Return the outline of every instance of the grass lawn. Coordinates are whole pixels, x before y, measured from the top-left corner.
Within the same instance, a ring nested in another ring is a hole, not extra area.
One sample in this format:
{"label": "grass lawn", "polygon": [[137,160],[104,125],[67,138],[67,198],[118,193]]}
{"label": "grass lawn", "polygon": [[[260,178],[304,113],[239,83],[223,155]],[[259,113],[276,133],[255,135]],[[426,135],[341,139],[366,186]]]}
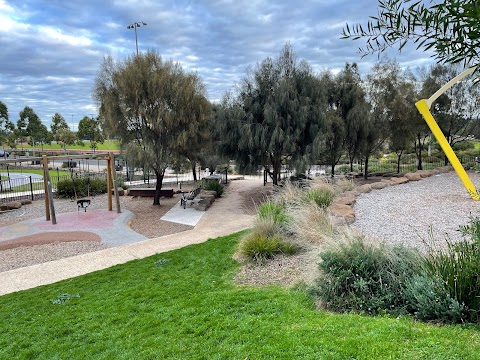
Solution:
{"label": "grass lawn", "polygon": [[[118,266],[55,284],[0,297],[0,358],[5,359],[71,359],[75,358],[90,359],[287,359],[478,359],[480,352],[480,328],[472,326],[440,326],[414,322],[408,318],[370,317],[352,314],[334,314],[314,309],[314,301],[306,292],[275,287],[262,288],[238,287],[231,281],[238,267],[231,257],[240,235],[236,234]],[[51,303],[65,293],[79,296],[59,304]]]}
{"label": "grass lawn", "polygon": [[[97,143],[96,151],[119,150],[118,141],[111,140],[109,145],[106,140],[103,144]],[[45,151],[51,149],[59,150],[63,150],[61,144],[53,143],[51,144],[44,144],[43,147],[36,145],[35,150],[39,152]],[[84,141],[84,146],[78,145],[76,144],[67,146],[67,150],[70,149],[90,151],[93,151],[90,146],[90,141]],[[17,150],[26,149],[30,149],[33,147],[27,143],[17,144]]]}
{"label": "grass lawn", "polygon": [[[56,187],[60,176],[60,180],[65,179],[65,177],[70,177],[71,175],[69,171],[59,171],[57,174],[57,170],[50,170],[50,176],[51,182],[53,187]],[[20,192],[21,191],[30,191],[30,183],[14,186],[20,182],[17,180],[12,180],[12,182],[8,185],[12,188],[6,188],[10,191]],[[43,176],[43,170],[39,169],[38,170],[34,169],[23,169],[19,170],[13,169],[9,172],[16,173],[20,173],[25,174],[26,177],[29,174],[37,174]],[[43,190],[43,182],[33,182],[33,190]],[[7,176],[3,176],[1,180],[8,180]],[[7,171],[0,169],[3,174],[6,175]]]}

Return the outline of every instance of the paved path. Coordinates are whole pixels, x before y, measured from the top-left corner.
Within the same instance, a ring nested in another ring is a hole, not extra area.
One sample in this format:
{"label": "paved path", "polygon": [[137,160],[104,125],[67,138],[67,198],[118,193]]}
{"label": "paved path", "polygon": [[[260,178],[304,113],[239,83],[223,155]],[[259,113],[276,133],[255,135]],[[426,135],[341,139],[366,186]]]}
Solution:
{"label": "paved path", "polygon": [[191,230],[111,248],[95,252],[80,255],[0,273],[0,295],[6,294],[56,282],[131,261],[131,260],[144,258],[155,254],[181,248],[188,245],[201,243],[210,239],[240,231],[251,227],[254,216],[245,214],[243,209],[242,198],[238,191],[248,191],[248,189],[262,184],[262,179],[256,178],[254,179],[232,181],[228,190],[222,198],[216,200],[212,207],[206,212],[195,227]]}

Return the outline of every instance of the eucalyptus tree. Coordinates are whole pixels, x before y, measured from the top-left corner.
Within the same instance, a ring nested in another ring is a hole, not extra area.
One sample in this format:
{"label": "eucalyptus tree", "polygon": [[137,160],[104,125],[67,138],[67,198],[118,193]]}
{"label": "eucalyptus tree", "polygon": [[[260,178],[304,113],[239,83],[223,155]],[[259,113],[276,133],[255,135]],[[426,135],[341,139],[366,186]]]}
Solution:
{"label": "eucalyptus tree", "polygon": [[56,137],[57,133],[60,129],[69,129],[69,127],[66,121],[62,115],[58,113],[55,113],[52,117],[51,126],[50,124],[51,132],[54,138]]}
{"label": "eucalyptus tree", "polygon": [[51,142],[51,137],[46,126],[42,122],[41,120],[32,108],[27,105],[19,114],[19,119],[17,122],[17,135],[21,140],[28,137],[28,143],[33,146],[37,143],[43,144]]}
{"label": "eucalyptus tree", "polygon": [[86,139],[90,141],[90,146],[95,152],[96,146],[97,148],[97,143],[104,143],[104,138],[103,133],[101,128],[99,120],[92,117],[85,116],[79,121],[77,135],[77,139],[82,141]]}
{"label": "eucalyptus tree", "polygon": [[278,184],[280,177],[282,163],[298,161],[312,151],[313,141],[323,124],[323,113],[324,109],[319,78],[315,77],[311,68],[305,61],[297,62],[291,46],[287,43],[277,59],[267,58],[257,65],[255,69],[249,71],[240,84],[236,94],[227,94],[223,101],[223,110],[218,115],[223,117],[222,132],[224,136],[223,147],[236,161],[241,168],[254,167],[261,164],[270,175],[274,184]]}
{"label": "eucalyptus tree", "polygon": [[209,105],[201,79],[195,73],[186,73],[178,63],[163,60],[158,53],[150,51],[129,57],[125,61],[116,63],[109,57],[104,60],[97,76],[93,96],[99,107],[100,116],[104,119],[105,129],[111,136],[116,136],[120,139],[122,147],[127,150],[127,156],[156,174],[156,192],[153,204],[160,205],[160,193],[166,168],[174,162],[196,134],[201,123],[206,121]]}
{"label": "eucalyptus tree", "polygon": [[8,109],[5,103],[1,101],[0,102],[0,144],[4,143],[7,137],[7,134],[6,125],[9,121]]}

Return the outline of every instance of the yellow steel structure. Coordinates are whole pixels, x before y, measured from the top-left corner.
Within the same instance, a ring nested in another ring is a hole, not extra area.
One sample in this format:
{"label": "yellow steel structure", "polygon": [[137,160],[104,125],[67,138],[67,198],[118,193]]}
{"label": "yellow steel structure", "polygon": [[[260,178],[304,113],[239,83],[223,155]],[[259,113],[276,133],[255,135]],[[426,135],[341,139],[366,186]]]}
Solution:
{"label": "yellow steel structure", "polygon": [[437,123],[433,117],[430,111],[431,106],[436,99],[448,90],[452,86],[460,81],[465,77],[473,73],[477,67],[473,67],[466,70],[451,80],[437,91],[428,99],[419,100],[415,105],[427,123],[433,134],[437,140],[454,169],[470,195],[475,200],[480,200],[480,196],[477,191],[474,185],[471,181],[462,165],[444,135]]}

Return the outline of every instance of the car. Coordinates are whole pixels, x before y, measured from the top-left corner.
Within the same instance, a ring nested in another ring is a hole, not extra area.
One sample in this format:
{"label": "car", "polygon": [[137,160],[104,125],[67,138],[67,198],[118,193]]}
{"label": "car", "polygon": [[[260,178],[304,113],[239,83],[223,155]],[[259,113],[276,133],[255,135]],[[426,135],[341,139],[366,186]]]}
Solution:
{"label": "car", "polygon": [[9,157],[9,153],[8,151],[0,150],[0,158],[2,157],[7,158]]}

